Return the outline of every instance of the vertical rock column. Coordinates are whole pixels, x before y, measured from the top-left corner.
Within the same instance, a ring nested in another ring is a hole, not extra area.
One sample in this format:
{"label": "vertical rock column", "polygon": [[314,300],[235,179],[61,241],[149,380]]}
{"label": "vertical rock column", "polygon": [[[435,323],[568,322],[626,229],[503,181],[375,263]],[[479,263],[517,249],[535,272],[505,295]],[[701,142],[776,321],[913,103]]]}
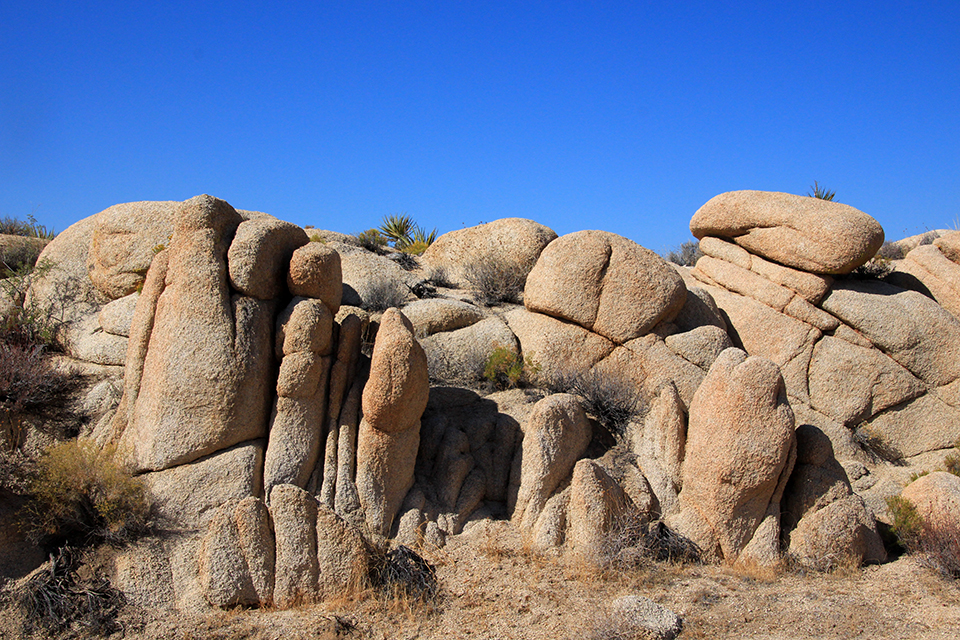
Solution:
{"label": "vertical rock column", "polygon": [[407,492],[414,482],[414,470],[420,438],[420,420],[429,398],[429,383],[426,355],[414,336],[412,325],[400,311],[392,308],[384,312],[374,347],[369,379],[362,393],[362,418],[358,435],[356,484],[366,523],[372,533],[388,535],[394,519]]}
{"label": "vertical rock column", "polygon": [[304,489],[318,461],[327,409],[328,383],[332,366],[333,316],[340,309],[341,273],[339,254],[319,243],[312,242],[297,249],[292,255],[287,280],[288,289],[296,296],[278,318],[276,332],[276,353],[281,362],[277,385],[277,399],[271,419],[269,439],[264,465],[264,494],[269,497],[274,486],[288,483]]}

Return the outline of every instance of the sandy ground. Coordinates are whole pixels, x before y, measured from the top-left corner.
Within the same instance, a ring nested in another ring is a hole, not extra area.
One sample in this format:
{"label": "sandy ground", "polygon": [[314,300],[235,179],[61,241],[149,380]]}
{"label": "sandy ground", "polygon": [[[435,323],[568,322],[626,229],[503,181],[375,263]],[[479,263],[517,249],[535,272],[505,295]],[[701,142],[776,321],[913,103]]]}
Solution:
{"label": "sandy ground", "polygon": [[594,638],[612,640],[612,635],[595,635],[613,598],[629,594],[643,595],[673,610],[685,620],[681,639],[761,638],[775,640],[852,638],[950,640],[960,637],[960,582],[944,579],[914,558],[906,557],[884,565],[825,573],[750,570],[727,567],[651,563],[639,569],[602,572],[579,559],[526,552],[522,541],[509,523],[484,521],[472,524],[463,535],[452,538],[445,548],[424,553],[436,566],[442,594],[432,607],[400,601],[386,602],[369,592],[346,597],[340,602],[309,606],[290,611],[234,610],[197,618],[174,614],[150,618],[128,608],[124,618],[126,638],[185,640],[247,638],[259,640],[291,640],[351,638],[384,640],[477,638],[570,639]]}
{"label": "sandy ground", "polygon": [[[128,605],[122,613],[123,632],[109,637],[137,640],[335,640],[340,638],[382,640],[448,640],[462,638],[551,640],[572,639],[618,640],[629,637],[597,632],[609,619],[609,604],[622,595],[643,595],[679,614],[685,623],[680,639],[751,639],[787,640],[848,638],[950,640],[960,637],[960,582],[942,577],[913,557],[904,557],[884,565],[822,573],[647,562],[640,568],[604,571],[576,557],[529,552],[516,530],[507,522],[480,521],[471,524],[464,533],[449,540],[446,548],[423,552],[436,567],[441,593],[432,605],[385,599],[371,591],[344,595],[341,600],[289,610],[235,610],[196,615],[173,612],[145,612]],[[0,615],[0,640],[24,637],[10,609]],[[90,637],[81,631],[68,637]]]}

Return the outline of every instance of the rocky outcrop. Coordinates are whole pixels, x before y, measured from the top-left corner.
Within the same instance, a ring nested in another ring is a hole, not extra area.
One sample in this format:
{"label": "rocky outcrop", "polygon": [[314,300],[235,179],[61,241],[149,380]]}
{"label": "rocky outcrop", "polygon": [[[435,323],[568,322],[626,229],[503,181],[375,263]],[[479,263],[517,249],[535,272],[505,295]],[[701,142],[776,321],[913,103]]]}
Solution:
{"label": "rocky outcrop", "polygon": [[901,496],[913,505],[924,522],[934,526],[949,526],[956,527],[960,519],[960,477],[947,472],[937,471],[921,477],[907,485],[902,492]]}
{"label": "rocky outcrop", "polygon": [[748,251],[782,265],[817,274],[846,274],[871,258],[883,243],[884,235],[881,226],[868,215],[850,206],[817,198],[761,191],[734,191],[715,196],[695,213],[690,224],[693,235],[699,239],[709,236],[728,238]]}
{"label": "rocky outcrop", "polygon": [[672,521],[679,531],[694,541],[706,552],[730,561],[737,560],[753,543],[764,548],[750,550],[751,559],[766,563],[778,557],[780,502],[796,456],[793,414],[787,401],[782,378],[773,362],[729,348],[714,363],[691,403],[683,472],[683,488],[679,495],[680,512]]}
{"label": "rocky outcrop", "polygon": [[533,528],[555,490],[571,473],[577,460],[584,454],[592,436],[591,426],[577,398],[568,394],[557,394],[546,397],[535,405],[531,416],[524,429],[522,449],[520,455],[520,485],[512,520],[528,530]]}
{"label": "rocky outcrop", "polygon": [[685,289],[680,276],[658,255],[621,236],[602,231],[580,231],[554,240],[543,251],[528,278],[524,293],[524,303],[527,309],[579,325],[618,344],[643,335],[661,320],[673,320],[686,300]]}
{"label": "rocky outcrop", "polygon": [[384,535],[388,534],[405,495],[413,484],[414,470],[420,439],[420,418],[427,404],[429,389],[426,356],[414,337],[410,322],[397,309],[389,309],[383,316],[374,346],[369,380],[363,391],[362,402],[363,419],[360,425],[357,447],[357,488],[367,524],[372,531]]}
{"label": "rocky outcrop", "polygon": [[471,265],[487,262],[508,265],[523,275],[529,273],[544,248],[558,236],[554,231],[533,221],[519,218],[506,218],[473,227],[452,231],[441,235],[421,256],[426,270],[442,268],[451,283],[465,288],[470,285],[465,272]]}

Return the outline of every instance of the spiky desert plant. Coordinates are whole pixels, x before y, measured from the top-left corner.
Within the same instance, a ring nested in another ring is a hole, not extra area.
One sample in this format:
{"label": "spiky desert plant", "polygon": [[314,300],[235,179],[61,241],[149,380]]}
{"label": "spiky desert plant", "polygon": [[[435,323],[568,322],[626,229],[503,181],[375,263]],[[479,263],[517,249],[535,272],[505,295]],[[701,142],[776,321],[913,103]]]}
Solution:
{"label": "spiky desert plant", "polygon": [[811,188],[813,192],[808,192],[808,196],[828,201],[832,201],[836,195],[835,191],[830,191],[820,186],[816,180],[814,184]]}
{"label": "spiky desert plant", "polygon": [[381,233],[387,238],[393,241],[395,247],[400,248],[405,244],[410,242],[413,231],[417,228],[412,218],[404,213],[384,216],[381,224],[378,228]]}

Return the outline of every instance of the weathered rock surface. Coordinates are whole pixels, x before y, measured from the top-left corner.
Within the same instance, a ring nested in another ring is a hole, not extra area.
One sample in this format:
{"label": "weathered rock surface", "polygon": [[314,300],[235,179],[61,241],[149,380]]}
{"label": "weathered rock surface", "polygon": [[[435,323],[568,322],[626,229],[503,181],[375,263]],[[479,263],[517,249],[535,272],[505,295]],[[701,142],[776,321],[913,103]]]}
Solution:
{"label": "weathered rock surface", "polygon": [[473,227],[452,231],[441,235],[423,254],[421,258],[426,269],[441,267],[445,269],[448,279],[454,284],[464,288],[469,285],[463,270],[470,265],[486,261],[500,262],[511,265],[524,275],[528,273],[545,247],[558,236],[554,231],[534,221],[518,218],[506,218]]}
{"label": "weathered rock surface", "polygon": [[883,229],[872,217],[850,206],[815,198],[775,192],[749,191],[734,191],[715,196],[700,208],[692,218],[690,226],[693,235],[699,239],[709,236],[727,238],[751,252],[775,262],[807,272],[823,274],[846,274],[871,258],[882,245],[884,238]]}
{"label": "weathered rock surface", "polygon": [[268,301],[285,292],[286,276],[292,253],[298,248],[308,243],[307,235],[299,226],[270,217],[264,217],[247,220],[240,223],[231,242],[227,258],[231,286],[241,294]]}
{"label": "weathered rock surface", "polygon": [[96,288],[110,299],[120,298],[134,292],[143,281],[155,253],[155,248],[169,242],[172,234],[175,215],[180,203],[176,202],[151,202],[147,201],[115,205],[95,215],[93,232],[89,242],[89,254],[86,262],[90,280]]}
{"label": "weathered rock surface", "polygon": [[[779,504],[796,455],[793,414],[787,402],[782,378],[776,366],[768,360],[747,354],[737,349],[727,349],[714,363],[691,403],[683,472],[683,488],[679,496],[681,512],[677,520],[677,528],[700,545],[704,551],[732,561],[743,552],[768,514],[779,514]],[[707,527],[695,526],[697,522],[707,523]]]}
{"label": "weathered rock surface", "polygon": [[591,426],[578,399],[570,394],[555,394],[542,399],[535,405],[529,421],[525,424],[521,457],[521,475],[518,495],[512,517],[515,522],[528,529],[535,525],[551,496],[560,483],[569,476],[577,460],[584,454],[592,436]]}
{"label": "weathered rock surface", "polygon": [[482,378],[487,361],[496,348],[502,348],[517,352],[517,340],[514,334],[499,318],[490,317],[456,330],[436,333],[420,340],[427,358],[430,378],[438,381],[461,382],[469,386]]}
{"label": "weathered rock surface", "polygon": [[612,632],[624,637],[648,637],[658,640],[672,640],[678,636],[683,628],[682,619],[672,611],[642,596],[628,595],[616,599],[612,605],[607,625]]}
{"label": "weathered rock surface", "polygon": [[159,297],[143,365],[139,391],[120,445],[139,470],[158,470],[188,462],[231,445],[266,435],[266,419],[272,389],[270,384],[273,302],[233,295],[228,285],[226,258],[229,240],[242,219],[229,204],[205,195],[183,202],[177,212],[164,290]]}
{"label": "weathered rock surface", "polygon": [[414,337],[411,325],[398,309],[389,309],[383,315],[374,348],[369,379],[362,393],[362,419],[359,430],[357,448],[357,490],[367,523],[372,531],[387,535],[404,497],[413,483],[415,466],[420,439],[420,419],[429,399],[429,383],[426,356]]}
{"label": "weathered rock surface", "polygon": [[687,300],[681,276],[658,255],[623,237],[600,231],[581,231],[558,238],[545,248],[528,278],[524,293],[524,303],[527,309],[577,324],[620,344],[644,334],[660,321],[673,319]]}
{"label": "weathered rock surface", "polygon": [[276,560],[274,602],[278,608],[289,608],[315,600],[319,573],[317,550],[317,518],[318,504],[314,497],[297,487],[290,485],[279,485],[273,488],[270,497],[270,510],[274,523],[276,539]]}
{"label": "weathered rock surface", "polygon": [[332,315],[336,315],[340,307],[343,294],[341,261],[339,253],[331,247],[319,242],[311,242],[296,249],[291,256],[287,280],[289,290],[293,295],[322,300]]}
{"label": "weathered rock surface", "polygon": [[636,507],[618,483],[594,460],[580,460],[575,466],[570,483],[570,499],[567,516],[568,527],[566,541],[571,548],[588,558],[599,558],[604,556],[607,537],[620,521],[637,512]]}
{"label": "weathered rock surface", "polygon": [[415,335],[419,338],[442,332],[449,332],[464,328],[476,323],[484,318],[484,313],[476,306],[463,301],[446,298],[433,298],[419,300],[403,307],[403,312],[412,324]]}

